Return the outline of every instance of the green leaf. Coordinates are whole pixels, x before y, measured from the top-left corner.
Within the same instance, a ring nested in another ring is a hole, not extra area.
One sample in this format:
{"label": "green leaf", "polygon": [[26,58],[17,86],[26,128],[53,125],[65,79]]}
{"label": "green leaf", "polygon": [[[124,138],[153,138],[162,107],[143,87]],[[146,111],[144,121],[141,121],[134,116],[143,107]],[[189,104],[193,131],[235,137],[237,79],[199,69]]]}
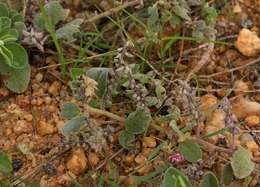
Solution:
{"label": "green leaf", "polygon": [[208,25],[213,26],[215,25],[216,21],[218,15],[216,9],[214,7],[210,7],[208,3],[204,3],[203,7],[202,8],[202,14],[203,16],[206,20]]}
{"label": "green leaf", "polygon": [[192,185],[188,178],[180,171],[177,169],[173,167],[169,167],[164,174],[163,182],[162,183],[162,187],[192,187]]}
{"label": "green leaf", "polygon": [[0,172],[4,173],[5,174],[10,174],[12,171],[12,164],[11,160],[10,160],[8,155],[2,151],[0,151]]}
{"label": "green leaf", "polygon": [[20,45],[16,43],[9,43],[5,44],[5,46],[12,54],[16,54],[14,55],[13,56],[13,61],[10,66],[16,69],[23,69],[28,63],[28,56],[26,50]]}
{"label": "green leaf", "polygon": [[24,22],[24,20],[23,16],[16,11],[15,10],[11,10],[9,14],[9,18],[12,20],[12,24],[16,23],[17,22]]}
{"label": "green leaf", "polygon": [[12,187],[12,186],[9,182],[5,181],[0,181],[0,186],[3,187]]}
{"label": "green leaf", "polygon": [[83,125],[87,123],[86,117],[84,116],[77,116],[73,118],[65,123],[64,127],[61,129],[61,133],[66,136],[70,134],[70,133],[77,132]]}
{"label": "green leaf", "polygon": [[147,22],[148,26],[152,31],[156,31],[158,27],[159,23],[158,25],[159,21],[159,14],[157,4],[153,5],[153,6],[148,8],[148,14],[149,16]]}
{"label": "green leaf", "polygon": [[78,32],[80,31],[79,28],[82,23],[83,23],[83,19],[76,19],[66,24],[62,27],[57,30],[56,29],[57,38],[60,39],[64,39],[68,41],[72,41],[74,39],[73,35]]}
{"label": "green leaf", "polygon": [[61,109],[61,113],[60,114],[62,118],[69,119],[73,119],[71,118],[75,117],[80,114],[80,109],[76,104],[72,103],[67,103],[63,105]]}
{"label": "green leaf", "polygon": [[85,71],[86,72],[83,68],[72,68],[70,72],[71,76],[72,79],[75,80],[80,76],[85,75]]}
{"label": "green leaf", "polygon": [[225,165],[223,170],[222,177],[222,182],[226,185],[228,185],[232,182],[233,178],[233,174],[234,176],[232,168],[230,163],[229,163]]}
{"label": "green leaf", "polygon": [[128,131],[125,130],[121,132],[119,136],[119,141],[120,145],[126,149],[130,149],[133,148],[133,144],[132,144],[135,139],[135,135],[132,133]]}
{"label": "green leaf", "polygon": [[1,39],[4,43],[9,42],[13,42],[17,40],[18,38],[18,33],[16,29],[10,28],[8,29],[6,29],[0,33],[0,41]]}
{"label": "green leaf", "polygon": [[9,66],[12,66],[13,60],[13,55],[11,51],[7,48],[5,47],[7,46],[1,45],[0,46],[0,54],[3,60],[3,62]]}
{"label": "green leaf", "polygon": [[5,77],[4,82],[7,88],[14,92],[19,93],[21,93],[25,91],[29,83],[30,79],[31,69],[29,64],[25,64],[27,65],[22,69],[16,69],[12,68],[6,64],[4,63],[2,63],[2,59],[0,57],[0,74],[4,75]]}
{"label": "green leaf", "polygon": [[185,9],[185,8],[178,5],[175,5],[173,9],[174,13],[178,16],[185,20],[190,21],[191,21],[191,19],[189,15],[188,14],[189,10]]}
{"label": "green leaf", "polygon": [[86,71],[86,75],[97,82],[98,83],[97,90],[97,95],[98,97],[103,99],[106,94],[107,94],[108,88],[108,77],[110,69],[111,68],[90,68],[90,69]]}
{"label": "green leaf", "polygon": [[183,137],[185,136],[183,132],[179,129],[175,120],[171,120],[169,125],[172,129],[174,131],[178,134],[180,140],[181,139],[185,139]]}
{"label": "green leaf", "polygon": [[144,132],[147,128],[150,122],[151,118],[151,114],[144,108],[138,107],[135,112],[130,113],[126,120],[126,129],[132,133],[135,134],[139,134]]}
{"label": "green leaf", "polygon": [[180,143],[178,149],[179,147],[179,149],[181,153],[185,158],[186,159],[191,162],[195,162],[202,158],[202,152],[200,146],[196,143],[194,143],[190,140],[185,140],[185,141]]}
{"label": "green leaf", "polygon": [[10,28],[11,26],[11,19],[7,17],[0,17],[0,33],[4,30]]}
{"label": "green leaf", "polygon": [[239,146],[238,150],[235,151],[231,159],[231,165],[234,172],[234,174],[237,178],[241,179],[245,178],[251,174],[254,169],[255,165],[251,160],[252,159],[252,155],[250,151],[240,146]]}
{"label": "green leaf", "polygon": [[200,187],[219,187],[219,183],[217,177],[213,174],[215,173],[210,172],[206,172],[203,177],[202,182],[201,181]]}
{"label": "green leaf", "polygon": [[18,32],[19,34],[19,38],[23,37],[22,36],[23,31],[26,30],[26,24],[25,26],[24,22],[15,22],[13,26]]}
{"label": "green leaf", "polygon": [[6,4],[2,3],[0,3],[0,17],[8,17],[9,13],[9,10]]}
{"label": "green leaf", "polygon": [[60,21],[61,21],[65,20],[69,13],[69,10],[68,9],[64,9],[60,4],[58,1],[50,1],[49,3],[45,5],[45,8],[49,17],[49,18],[51,21],[53,25],[55,25]]}

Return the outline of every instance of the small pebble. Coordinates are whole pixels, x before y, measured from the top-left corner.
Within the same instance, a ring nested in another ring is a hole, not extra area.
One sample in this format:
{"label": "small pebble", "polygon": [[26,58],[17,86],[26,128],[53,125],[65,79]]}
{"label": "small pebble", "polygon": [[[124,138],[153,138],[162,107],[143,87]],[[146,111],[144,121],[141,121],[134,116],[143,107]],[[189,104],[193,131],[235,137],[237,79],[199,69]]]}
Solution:
{"label": "small pebble", "polygon": [[56,128],[52,125],[51,124],[44,121],[40,121],[38,125],[37,130],[39,134],[39,135],[43,136],[55,133],[56,132]]}
{"label": "small pebble", "polygon": [[87,157],[86,157],[83,149],[79,148],[74,150],[73,151],[70,157],[71,158],[67,161],[66,165],[69,170],[70,171],[76,175],[82,174],[88,168],[88,164]]}
{"label": "small pebble", "polygon": [[35,79],[39,84],[43,79],[43,74],[41,73],[37,73],[35,77]]}
{"label": "small pebble", "polygon": [[157,143],[156,145],[156,141],[155,138],[151,137],[144,137],[143,140],[143,147],[148,147],[152,148],[156,147]]}
{"label": "small pebble", "polygon": [[100,159],[96,153],[94,153],[92,152],[88,154],[88,160],[91,166],[96,166],[100,161]]}
{"label": "small pebble", "polygon": [[255,127],[259,125],[260,123],[260,118],[258,116],[254,115],[250,116],[249,116],[245,118],[245,121],[247,125],[251,127]]}

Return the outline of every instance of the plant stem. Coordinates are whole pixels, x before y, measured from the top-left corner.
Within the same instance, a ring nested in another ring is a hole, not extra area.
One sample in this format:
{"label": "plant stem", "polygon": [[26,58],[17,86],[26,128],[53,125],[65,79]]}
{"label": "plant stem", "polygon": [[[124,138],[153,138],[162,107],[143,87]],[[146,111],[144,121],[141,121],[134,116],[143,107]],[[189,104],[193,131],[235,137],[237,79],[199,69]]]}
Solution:
{"label": "plant stem", "polygon": [[66,76],[66,69],[65,60],[62,47],[58,39],[55,31],[55,27],[54,26],[49,18],[45,8],[44,9],[44,4],[43,0],[41,0],[40,3],[40,10],[45,23],[47,27],[47,31],[49,32],[51,36],[55,46],[57,50],[59,61],[59,62],[61,65],[61,70],[64,76],[65,74]]}

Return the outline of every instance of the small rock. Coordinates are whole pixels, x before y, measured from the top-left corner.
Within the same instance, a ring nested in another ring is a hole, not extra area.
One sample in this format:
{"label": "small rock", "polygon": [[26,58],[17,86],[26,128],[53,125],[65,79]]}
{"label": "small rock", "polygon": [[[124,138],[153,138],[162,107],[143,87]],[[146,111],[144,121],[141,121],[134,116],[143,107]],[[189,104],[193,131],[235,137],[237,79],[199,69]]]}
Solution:
{"label": "small rock", "polygon": [[242,10],[239,4],[237,3],[236,3],[233,8],[233,13],[237,14],[242,12]]}
{"label": "small rock", "polygon": [[18,135],[23,134],[21,133],[26,133],[30,132],[30,128],[28,123],[24,120],[20,120],[18,121],[17,122],[17,123],[13,128],[14,133]]}
{"label": "small rock", "polygon": [[245,144],[248,149],[253,153],[254,153],[258,152],[259,148],[257,144],[254,140],[250,140],[252,141],[247,141]]}
{"label": "small rock", "polygon": [[24,116],[24,119],[28,122],[32,122],[33,120],[33,115],[32,114],[28,114]]}
{"label": "small rock", "polygon": [[151,148],[156,147],[157,143],[156,145],[156,140],[152,137],[144,137],[143,140],[143,147],[150,147]]}
{"label": "small rock", "polygon": [[246,124],[251,127],[254,127],[259,125],[260,124],[260,120],[258,116],[254,115],[250,116],[249,116],[245,118]]}
{"label": "small rock", "polygon": [[238,98],[232,102],[232,111],[237,118],[238,119],[244,119],[249,116],[256,115],[260,115],[260,104],[257,102],[250,101],[244,98],[244,97],[240,97]]}
{"label": "small rock", "polygon": [[0,88],[0,98],[3,98],[8,96],[9,94],[9,93],[8,89],[4,88]]}
{"label": "small rock", "polygon": [[[212,113],[210,117],[206,123],[205,128],[205,134],[209,134],[215,132],[216,132],[224,128],[225,126],[225,112],[222,110],[218,109]],[[219,138],[224,136],[220,134],[219,134],[215,136],[212,136],[208,139],[211,140],[215,144],[218,139]]]}
{"label": "small rock", "polygon": [[260,53],[260,39],[257,35],[256,33],[244,28],[240,32],[237,40],[235,45],[238,50],[244,55],[249,57],[256,56]]}
{"label": "small rock", "polygon": [[37,130],[39,134],[39,135],[43,136],[55,133],[56,132],[56,128],[52,125],[44,121],[40,121],[38,127],[37,126]]}
{"label": "small rock", "polygon": [[60,95],[59,94],[59,92],[61,88],[61,86],[60,82],[56,81],[54,81],[48,89],[48,93],[54,96]]}
{"label": "small rock", "polygon": [[35,77],[36,82],[40,83],[43,79],[43,75],[41,73],[37,73]]}
{"label": "small rock", "polygon": [[73,151],[71,156],[66,165],[69,170],[70,171],[76,175],[78,175],[84,172],[87,168],[88,167],[87,162],[88,162],[83,149],[79,148]]}
{"label": "small rock", "polygon": [[96,166],[100,161],[100,159],[96,153],[94,153],[92,152],[88,154],[88,160],[91,166]]}
{"label": "small rock", "polygon": [[213,107],[217,105],[218,100],[217,99],[214,95],[210,94],[207,94],[201,97],[201,103],[200,107],[202,111],[206,112],[211,109],[213,109]]}
{"label": "small rock", "polygon": [[249,90],[248,84],[246,82],[239,80],[235,82],[234,85],[234,90],[235,90],[234,92],[236,96],[240,95],[244,95],[247,93],[245,92]]}
{"label": "small rock", "polygon": [[146,162],[147,158],[141,154],[137,155],[135,158],[135,162],[139,164],[144,164]]}

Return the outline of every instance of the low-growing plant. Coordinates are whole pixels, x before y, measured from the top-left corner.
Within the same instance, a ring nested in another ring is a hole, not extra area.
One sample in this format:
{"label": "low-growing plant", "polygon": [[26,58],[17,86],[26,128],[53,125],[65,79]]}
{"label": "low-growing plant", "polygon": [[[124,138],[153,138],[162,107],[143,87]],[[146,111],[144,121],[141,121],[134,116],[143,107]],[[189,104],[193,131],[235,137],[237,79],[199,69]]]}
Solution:
{"label": "low-growing plant", "polygon": [[70,22],[59,28],[56,28],[57,24],[61,21],[65,20],[69,14],[69,10],[62,7],[58,1],[51,1],[45,4],[42,0],[40,2],[40,11],[41,13],[35,17],[34,22],[34,24],[38,30],[47,30],[50,34],[58,53],[59,60],[63,74],[66,74],[67,70],[66,69],[65,59],[62,46],[62,40],[67,40],[65,41],[71,42],[75,33],[79,32],[79,26],[83,23],[83,19],[76,19]]}
{"label": "low-growing plant", "polygon": [[9,9],[6,4],[0,3],[0,73],[3,77],[3,81],[8,89],[14,92],[21,93],[26,89],[30,79],[30,74],[31,70],[28,61],[28,56],[26,51],[19,43],[21,36],[22,32],[25,28],[24,19],[17,11]]}

